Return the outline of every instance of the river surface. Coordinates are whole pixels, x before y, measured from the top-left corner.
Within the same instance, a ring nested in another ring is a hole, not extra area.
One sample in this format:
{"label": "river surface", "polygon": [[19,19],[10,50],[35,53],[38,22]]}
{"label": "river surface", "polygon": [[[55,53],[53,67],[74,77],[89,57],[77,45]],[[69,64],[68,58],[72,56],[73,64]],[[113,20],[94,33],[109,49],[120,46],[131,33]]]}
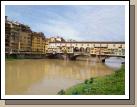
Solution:
{"label": "river surface", "polygon": [[92,77],[96,77],[108,75],[112,74],[115,70],[119,69],[121,65],[121,62],[125,60],[123,59],[117,58],[113,58],[111,59],[107,59],[105,64],[101,63],[98,63],[86,60],[87,61],[70,61],[51,59],[26,59],[20,60],[6,61],[5,67],[6,71],[5,76],[5,87],[6,95],[56,95],[58,91],[62,89],[66,89],[70,87],[79,83],[84,82],[84,80]]}

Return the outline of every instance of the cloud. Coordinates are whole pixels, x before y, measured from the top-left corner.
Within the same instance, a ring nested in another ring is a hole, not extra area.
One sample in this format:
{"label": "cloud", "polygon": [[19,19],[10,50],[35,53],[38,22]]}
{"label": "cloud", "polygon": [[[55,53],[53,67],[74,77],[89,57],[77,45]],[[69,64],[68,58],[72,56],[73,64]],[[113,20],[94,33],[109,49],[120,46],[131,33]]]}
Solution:
{"label": "cloud", "polygon": [[[91,5],[85,6],[76,6],[72,5],[74,6],[23,6],[25,7],[17,6],[12,6],[7,8],[6,12],[9,17],[13,17],[13,15],[19,19],[23,22],[27,24],[29,24],[32,29],[37,31],[44,32],[46,36],[50,37],[55,35],[64,37],[65,39],[86,40],[106,40],[111,41],[124,40],[125,38],[125,13],[124,6],[119,6],[121,5],[116,6],[110,5],[112,6],[89,6]],[[23,16],[25,17],[23,19],[22,15]],[[16,12],[13,10],[17,10]]]}
{"label": "cloud", "polygon": [[[54,23],[54,26],[53,24],[51,25],[47,25],[47,26],[44,24],[40,24],[34,27],[37,28],[33,30],[37,30],[37,29],[42,32],[45,31],[46,33],[44,34],[48,37],[53,36],[61,36],[65,38],[66,39],[71,39],[71,38],[75,39],[79,39],[78,35],[79,35],[77,31],[71,27],[64,23]],[[40,30],[39,28],[40,25]]]}

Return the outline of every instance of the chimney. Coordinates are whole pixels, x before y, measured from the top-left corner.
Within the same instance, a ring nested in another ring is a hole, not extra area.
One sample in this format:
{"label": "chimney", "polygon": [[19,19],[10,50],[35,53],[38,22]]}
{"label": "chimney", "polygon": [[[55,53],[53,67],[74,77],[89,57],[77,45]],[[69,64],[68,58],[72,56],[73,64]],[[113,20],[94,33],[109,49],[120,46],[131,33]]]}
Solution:
{"label": "chimney", "polygon": [[5,21],[7,21],[8,16],[5,16]]}

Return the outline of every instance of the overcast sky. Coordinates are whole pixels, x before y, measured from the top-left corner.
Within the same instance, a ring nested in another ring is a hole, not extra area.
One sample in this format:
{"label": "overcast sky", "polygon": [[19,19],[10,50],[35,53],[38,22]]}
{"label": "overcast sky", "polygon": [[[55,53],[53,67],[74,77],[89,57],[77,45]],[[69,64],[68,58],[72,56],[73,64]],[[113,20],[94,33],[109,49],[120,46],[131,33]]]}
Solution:
{"label": "overcast sky", "polygon": [[114,6],[114,5],[109,6],[101,5],[86,5],[88,6],[80,5],[82,6],[74,5],[57,5],[51,6],[53,5],[47,6],[46,5],[40,6],[32,6],[34,5],[28,6],[16,6],[12,5],[12,6],[8,5],[5,12],[9,19],[10,19],[29,25],[33,31],[39,32],[43,32],[44,33],[46,37],[60,36],[66,39],[72,39],[80,41],[124,41],[125,39],[125,7],[121,5]]}

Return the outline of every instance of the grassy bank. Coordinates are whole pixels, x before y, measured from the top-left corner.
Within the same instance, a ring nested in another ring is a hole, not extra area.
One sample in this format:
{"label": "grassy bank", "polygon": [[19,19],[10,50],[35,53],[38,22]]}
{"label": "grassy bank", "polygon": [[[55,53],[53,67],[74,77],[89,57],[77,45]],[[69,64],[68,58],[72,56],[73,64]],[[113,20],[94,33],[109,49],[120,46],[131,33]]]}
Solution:
{"label": "grassy bank", "polygon": [[91,79],[86,80],[82,83],[76,85],[64,91],[65,90],[61,90],[58,94],[63,95],[63,94],[68,95],[124,95],[125,93],[125,67],[123,66],[122,65],[121,69],[118,70],[113,73],[113,74],[101,77],[93,78],[89,78]]}
{"label": "grassy bank", "polygon": [[15,56],[7,56],[9,57],[5,57],[6,62],[7,61],[19,60],[23,59],[21,60],[26,59],[28,58],[18,58]]}
{"label": "grassy bank", "polygon": [[7,61],[16,60],[17,59],[16,56],[7,56],[9,57],[5,57],[6,62]]}

